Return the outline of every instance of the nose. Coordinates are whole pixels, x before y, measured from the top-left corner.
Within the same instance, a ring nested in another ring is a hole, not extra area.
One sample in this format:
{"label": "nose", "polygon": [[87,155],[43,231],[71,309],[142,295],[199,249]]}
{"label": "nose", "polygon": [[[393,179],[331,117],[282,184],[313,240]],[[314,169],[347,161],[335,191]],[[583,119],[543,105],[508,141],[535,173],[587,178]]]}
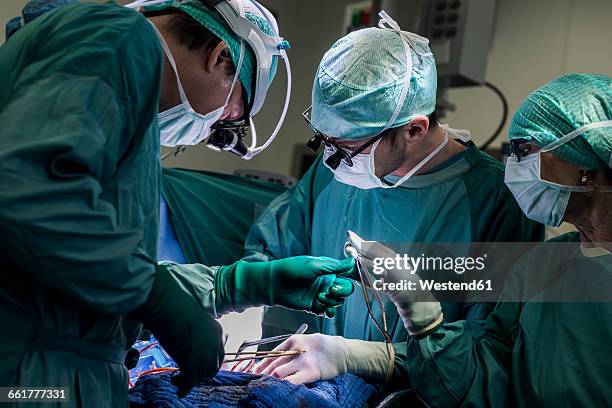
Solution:
{"label": "nose", "polygon": [[244,110],[243,105],[241,101],[235,102],[230,101],[228,105],[224,110],[222,120],[237,120],[242,118],[244,114]]}
{"label": "nose", "polygon": [[238,81],[228,102],[228,104],[225,108],[223,113],[222,120],[237,120],[243,118],[245,109],[242,94],[242,84]]}

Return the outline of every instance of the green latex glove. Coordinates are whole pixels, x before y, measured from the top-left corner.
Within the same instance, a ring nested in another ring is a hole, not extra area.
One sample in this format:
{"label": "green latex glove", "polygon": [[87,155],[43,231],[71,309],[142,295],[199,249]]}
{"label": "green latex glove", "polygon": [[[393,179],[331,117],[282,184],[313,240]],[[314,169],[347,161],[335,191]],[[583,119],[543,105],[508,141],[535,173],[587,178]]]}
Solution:
{"label": "green latex glove", "polygon": [[354,259],[337,260],[323,257],[298,256],[266,262],[250,262],[239,261],[229,266],[221,267],[215,275],[216,310],[218,314],[230,311],[240,311],[249,307],[264,305],[276,305],[295,310],[302,310],[330,317],[335,316],[335,308],[344,302],[344,298],[353,292],[352,280],[336,275],[350,275],[354,268]]}
{"label": "green latex glove", "polygon": [[222,328],[179,282],[179,281],[166,266],[158,264],[154,284],[146,303],[130,313],[130,318],[141,321],[147,329],[151,330],[164,348],[180,366],[180,373],[173,377],[173,382],[178,388],[178,396],[182,397],[188,394],[192,387],[216,374],[224,357],[224,351],[222,339]]}

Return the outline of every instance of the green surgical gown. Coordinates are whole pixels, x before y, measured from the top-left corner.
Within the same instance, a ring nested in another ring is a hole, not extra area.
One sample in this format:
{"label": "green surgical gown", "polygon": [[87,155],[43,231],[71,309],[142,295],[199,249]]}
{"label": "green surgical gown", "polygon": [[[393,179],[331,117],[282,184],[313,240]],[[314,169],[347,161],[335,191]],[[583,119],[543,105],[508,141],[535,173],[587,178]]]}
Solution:
{"label": "green surgical gown", "polygon": [[140,330],[140,326],[122,317],[145,301],[154,281],[157,243],[160,171],[157,115],[163,54],[154,30],[140,13],[112,4],[77,4],[56,10],[23,27],[0,48],[0,283],[0,386],[69,386],[70,403],[59,406],[106,406],[119,407],[127,405],[127,372],[123,364],[125,354]]}
{"label": "green surgical gown", "polygon": [[[466,150],[424,175],[415,176],[398,188],[362,190],[336,181],[331,171],[327,169],[319,158],[295,187],[274,200],[252,228],[247,237],[245,259],[250,261],[274,259],[306,254],[344,259],[343,249],[347,230],[352,230],[365,239],[389,242],[478,242],[501,241],[542,241],[544,227],[527,219],[523,214],[503,182],[503,165],[469,143]],[[347,299],[335,318],[327,319],[279,308],[267,308],[264,315],[263,336],[295,331],[302,322],[308,322],[310,331],[372,341],[384,340],[368,317],[364,299],[359,291]],[[392,302],[386,298],[384,306],[396,353],[394,382],[406,385],[406,332]],[[454,303],[442,302],[446,321],[468,320],[476,333],[482,330],[482,324],[495,304]],[[382,314],[379,306],[373,303],[375,313],[380,320]]]}
{"label": "green surgical gown", "polygon": [[238,176],[204,171],[165,168],[162,172],[162,195],[167,204],[171,222],[184,257],[187,263],[202,263],[208,265],[229,265],[239,260],[242,254],[246,235],[255,220],[272,200],[286,190],[284,186]]}
{"label": "green surgical gown", "polygon": [[[526,289],[525,283],[533,280],[519,277],[524,268],[519,268],[506,283],[499,302],[486,322],[484,335],[478,341],[464,321],[445,324],[425,339],[408,341],[408,357],[405,363],[418,397],[430,407],[451,407],[455,406],[488,407],[609,407],[612,401],[612,302],[542,302],[544,290],[576,292],[578,286],[592,293],[612,285],[612,254],[585,257],[578,244],[564,254],[563,264],[570,267],[566,272],[549,266],[557,264],[559,256],[552,251],[547,255],[529,256],[525,261],[529,266],[529,273],[557,274],[554,280],[541,275],[538,279],[551,281],[540,294],[521,302],[516,301]],[[579,242],[578,233],[568,233],[552,241]]]}

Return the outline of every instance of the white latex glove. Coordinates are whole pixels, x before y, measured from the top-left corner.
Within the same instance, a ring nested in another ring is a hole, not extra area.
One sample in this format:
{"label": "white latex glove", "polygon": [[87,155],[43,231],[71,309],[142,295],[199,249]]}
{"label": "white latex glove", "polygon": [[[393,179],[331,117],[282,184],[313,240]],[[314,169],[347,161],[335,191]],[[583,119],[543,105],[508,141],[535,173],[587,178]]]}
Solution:
{"label": "white latex glove", "polygon": [[382,342],[373,342],[347,339],[340,336],[332,336],[320,334],[311,334],[307,335],[294,335],[276,347],[275,351],[299,350],[304,351],[302,354],[264,359],[252,370],[256,374],[265,374],[289,381],[294,384],[306,384],[321,380],[331,379],[343,373],[350,372],[372,382],[386,383],[390,379],[393,372],[394,354],[393,347]]}
{"label": "white latex glove", "polygon": [[[425,335],[437,328],[443,321],[442,307],[429,290],[382,290],[395,304],[406,329],[410,335],[417,336]],[[378,280],[382,278],[386,283],[397,283],[403,281],[411,281],[415,283],[415,287],[419,288],[419,275],[409,270],[386,269],[384,276],[372,274],[374,258],[396,258],[397,253],[379,242],[373,241],[365,241],[355,233],[349,230],[349,239],[345,246],[345,255],[360,259],[361,263],[367,270],[372,280]]]}

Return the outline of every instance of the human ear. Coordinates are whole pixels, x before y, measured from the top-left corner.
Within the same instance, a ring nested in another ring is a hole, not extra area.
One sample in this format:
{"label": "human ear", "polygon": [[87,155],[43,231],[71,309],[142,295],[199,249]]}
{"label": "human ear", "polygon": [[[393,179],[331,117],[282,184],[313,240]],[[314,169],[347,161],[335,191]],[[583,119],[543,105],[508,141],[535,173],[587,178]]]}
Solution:
{"label": "human ear", "polygon": [[413,144],[411,145],[419,144],[425,136],[429,130],[429,118],[423,115],[419,115],[411,120],[411,122],[403,126],[400,131],[403,135],[405,139],[407,144]]}
{"label": "human ear", "polygon": [[229,49],[227,45],[224,41],[220,41],[205,57],[205,70],[210,73],[217,71],[228,72],[233,63]]}

